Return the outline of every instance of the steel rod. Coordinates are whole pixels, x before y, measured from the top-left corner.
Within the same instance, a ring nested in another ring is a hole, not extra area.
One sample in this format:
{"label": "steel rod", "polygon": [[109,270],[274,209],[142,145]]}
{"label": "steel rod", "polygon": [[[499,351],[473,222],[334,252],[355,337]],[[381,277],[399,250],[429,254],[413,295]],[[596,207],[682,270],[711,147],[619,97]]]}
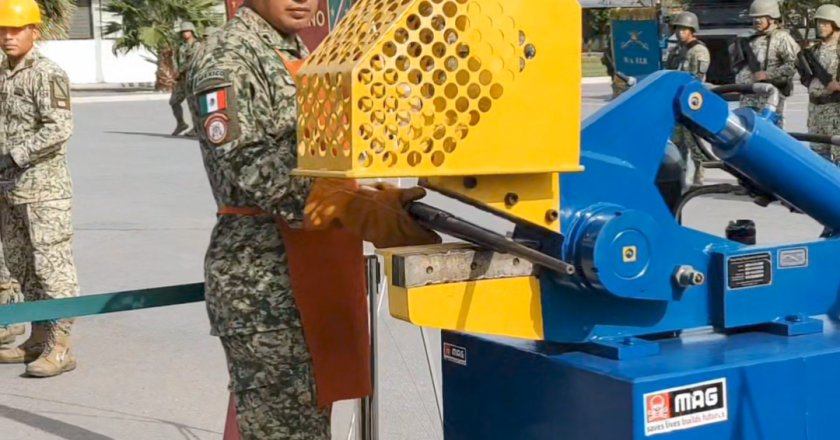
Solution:
{"label": "steel rod", "polygon": [[575,273],[575,269],[572,265],[521,244],[502,235],[486,229],[455,216],[447,212],[419,202],[413,202],[409,208],[412,215],[422,224],[429,228],[448,235],[486,248],[496,252],[510,254],[527,260],[533,263],[562,274],[571,275]]}

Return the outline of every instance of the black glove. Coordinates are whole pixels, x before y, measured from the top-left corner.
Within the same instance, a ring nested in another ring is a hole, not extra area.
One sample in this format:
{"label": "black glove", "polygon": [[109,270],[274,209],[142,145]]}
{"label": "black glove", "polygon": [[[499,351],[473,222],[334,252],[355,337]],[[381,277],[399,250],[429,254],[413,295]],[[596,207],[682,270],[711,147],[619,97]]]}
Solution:
{"label": "black glove", "polygon": [[5,171],[19,168],[12,158],[11,154],[7,154],[3,155],[0,155],[0,173]]}

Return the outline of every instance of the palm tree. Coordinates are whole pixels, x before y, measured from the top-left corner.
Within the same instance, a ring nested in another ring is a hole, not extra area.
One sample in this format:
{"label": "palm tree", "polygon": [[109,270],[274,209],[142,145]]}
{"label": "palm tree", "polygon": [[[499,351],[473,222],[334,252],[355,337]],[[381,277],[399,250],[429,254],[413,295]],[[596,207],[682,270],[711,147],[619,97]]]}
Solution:
{"label": "palm tree", "polygon": [[41,29],[42,33],[42,38],[46,40],[58,40],[67,38],[70,25],[70,20],[76,8],[74,0],[36,0],[41,8],[44,23]]}
{"label": "palm tree", "polygon": [[214,12],[223,0],[112,0],[104,5],[103,10],[121,17],[121,22],[109,21],[103,28],[103,36],[117,36],[113,49],[114,54],[125,54],[137,49],[145,49],[155,57],[147,60],[157,65],[155,89],[161,91],[171,91],[175,82],[174,55],[181,41],[177,25],[182,21],[191,21],[199,31],[209,26],[219,26],[223,19],[223,14]]}

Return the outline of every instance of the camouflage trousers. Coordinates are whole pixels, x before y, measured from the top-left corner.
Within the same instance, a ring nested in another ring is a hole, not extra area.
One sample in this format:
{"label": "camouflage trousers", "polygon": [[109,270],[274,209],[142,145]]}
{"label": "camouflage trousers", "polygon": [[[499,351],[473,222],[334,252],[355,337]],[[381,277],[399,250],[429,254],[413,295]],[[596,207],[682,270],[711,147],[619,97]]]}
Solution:
{"label": "camouflage trousers", "polygon": [[0,201],[0,238],[7,267],[12,278],[18,281],[25,301],[34,301],[78,296],[80,290],[72,248],[73,235],[72,216],[72,199],[57,200],[16,205]]}
{"label": "camouflage trousers", "polygon": [[[19,282],[11,276],[11,274],[6,263],[4,253],[2,249],[2,240],[0,240],[0,306],[19,303],[23,301],[23,298]],[[0,334],[8,332],[10,326],[6,325],[0,325]]]}
{"label": "camouflage trousers", "polygon": [[691,132],[684,125],[677,125],[672,135],[671,140],[678,148],[684,160],[688,161],[689,157],[694,165],[694,174],[692,177],[693,184],[698,185],[703,184],[704,172],[702,165],[705,156],[698,145],[697,140]]}
{"label": "camouflage trousers", "polygon": [[[808,112],[808,130],[810,134],[821,135],[840,135],[840,103],[836,103],[816,105],[809,103]],[[810,148],[815,152],[827,160],[835,164],[840,164],[840,147],[829,144],[811,143]]]}
{"label": "camouflage trousers", "polygon": [[[753,95],[743,95],[740,101],[740,108],[752,108],[755,112],[759,113],[764,109],[766,102],[766,97]],[[776,124],[780,129],[784,129],[785,121],[785,105],[786,99],[784,96],[780,96],[779,103],[776,112],[780,115]]]}
{"label": "camouflage trousers", "polygon": [[230,379],[230,389],[234,393],[237,418],[243,440],[331,440],[331,408],[319,408],[317,404],[317,392],[312,361],[302,328],[288,328],[279,330],[239,335],[220,336],[226,356]]}
{"label": "camouflage trousers", "polygon": [[178,80],[175,85],[169,101],[170,106],[183,104],[182,103],[186,100],[187,96],[186,84],[184,80]]}

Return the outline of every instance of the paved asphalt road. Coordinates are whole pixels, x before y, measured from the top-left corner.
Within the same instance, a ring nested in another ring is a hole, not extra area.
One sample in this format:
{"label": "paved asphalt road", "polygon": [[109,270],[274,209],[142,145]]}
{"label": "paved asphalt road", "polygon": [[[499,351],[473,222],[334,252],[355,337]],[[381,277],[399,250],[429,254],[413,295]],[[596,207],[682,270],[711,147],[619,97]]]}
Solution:
{"label": "paved asphalt road", "polygon": [[[75,372],[47,380],[24,379],[21,366],[0,366],[0,440],[221,440],[227,401],[225,361],[217,339],[210,337],[203,303],[79,319],[75,334],[80,366]],[[214,209],[195,140],[167,136],[174,124],[166,101],[82,103],[75,106],[76,130],[68,154],[75,185],[75,251],[83,295],[202,281],[202,259],[214,218]],[[389,317],[385,303],[380,321],[382,440],[430,440],[443,438],[419,329]],[[719,236],[730,219],[750,218],[757,222],[759,242],[792,242],[815,238],[821,229],[814,221],[775,206],[763,209],[741,201],[707,198],[694,201],[685,211],[685,224]],[[605,104],[608,85],[584,85],[584,118]],[[806,104],[801,92],[788,105],[788,129],[805,132]],[[429,200],[498,230],[506,223],[487,219],[455,203],[432,196]],[[346,439],[350,417],[349,404],[335,408],[335,439]],[[711,171],[710,181],[726,179],[720,172]],[[435,332],[429,332],[434,352],[438,342]]]}

